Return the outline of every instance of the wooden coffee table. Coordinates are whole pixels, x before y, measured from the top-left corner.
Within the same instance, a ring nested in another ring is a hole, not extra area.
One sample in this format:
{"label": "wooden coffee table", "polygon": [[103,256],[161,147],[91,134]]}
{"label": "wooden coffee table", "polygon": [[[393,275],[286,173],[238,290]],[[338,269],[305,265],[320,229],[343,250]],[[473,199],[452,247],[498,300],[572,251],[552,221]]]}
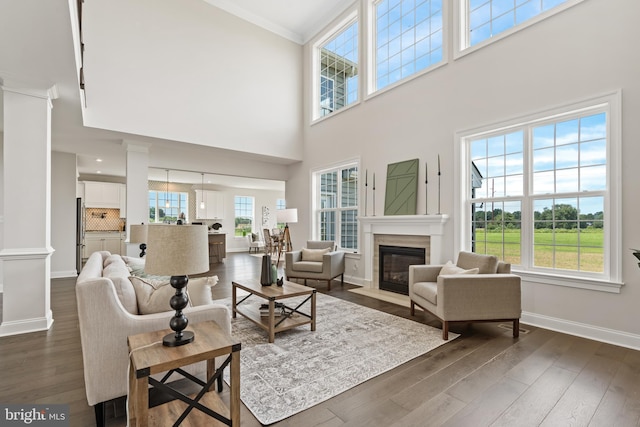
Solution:
{"label": "wooden coffee table", "polygon": [[[311,331],[316,331],[316,289],[287,281],[280,287],[276,285],[262,286],[257,279],[249,279],[232,283],[232,315],[235,319],[237,313],[251,321],[259,327],[268,332],[269,342],[273,343],[275,339],[275,333],[294,328],[302,325],[311,324]],[[258,310],[247,306],[239,307],[253,295],[268,301],[269,311],[269,316],[261,316]],[[276,303],[296,296],[308,296],[294,308],[283,304],[285,313],[280,316],[275,317]],[[237,288],[250,293],[237,301]],[[309,301],[310,303],[310,314],[298,310]]]}

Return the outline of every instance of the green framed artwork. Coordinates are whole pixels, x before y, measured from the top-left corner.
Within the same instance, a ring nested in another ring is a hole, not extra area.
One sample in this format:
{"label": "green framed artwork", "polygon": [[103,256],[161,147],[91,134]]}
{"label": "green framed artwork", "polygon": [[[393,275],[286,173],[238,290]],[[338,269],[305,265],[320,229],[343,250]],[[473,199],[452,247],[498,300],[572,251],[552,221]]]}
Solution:
{"label": "green framed artwork", "polygon": [[419,171],[419,158],[411,160],[389,164],[387,170],[385,200],[384,215],[415,215],[417,208],[418,175]]}

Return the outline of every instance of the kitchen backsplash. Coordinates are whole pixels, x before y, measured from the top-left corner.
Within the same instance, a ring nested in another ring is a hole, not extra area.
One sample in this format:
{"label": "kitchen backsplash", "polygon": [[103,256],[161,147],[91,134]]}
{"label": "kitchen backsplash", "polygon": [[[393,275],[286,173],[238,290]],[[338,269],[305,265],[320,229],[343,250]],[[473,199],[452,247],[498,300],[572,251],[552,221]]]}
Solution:
{"label": "kitchen backsplash", "polygon": [[125,220],[119,217],[120,215],[120,210],[113,208],[86,208],[85,213],[85,231],[122,231],[124,228]]}

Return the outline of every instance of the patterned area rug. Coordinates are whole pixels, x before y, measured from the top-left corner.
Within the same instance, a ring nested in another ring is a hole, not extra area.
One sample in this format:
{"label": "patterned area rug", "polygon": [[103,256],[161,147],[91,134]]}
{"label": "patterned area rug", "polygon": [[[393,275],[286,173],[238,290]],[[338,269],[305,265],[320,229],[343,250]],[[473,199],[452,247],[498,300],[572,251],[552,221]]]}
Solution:
{"label": "patterned area rug", "polygon": [[[232,335],[241,342],[241,400],[260,422],[265,425],[277,422],[320,403],[450,341],[459,336],[451,332],[449,341],[442,341],[441,330],[409,320],[318,293],[317,298],[317,330],[311,333],[309,325],[278,333],[273,344],[268,344],[267,333],[240,315],[232,321]],[[257,297],[251,297],[245,304],[253,299],[256,308],[264,301]],[[293,298],[286,301],[289,306],[297,306]],[[230,299],[220,300],[230,307]]]}

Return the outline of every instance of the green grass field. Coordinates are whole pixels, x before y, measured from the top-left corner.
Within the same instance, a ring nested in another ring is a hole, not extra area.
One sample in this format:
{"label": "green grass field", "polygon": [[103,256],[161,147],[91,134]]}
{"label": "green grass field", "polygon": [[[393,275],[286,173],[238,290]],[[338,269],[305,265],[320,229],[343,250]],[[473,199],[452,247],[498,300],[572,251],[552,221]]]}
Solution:
{"label": "green grass field", "polygon": [[[534,235],[534,266],[554,268],[592,272],[603,272],[604,266],[604,235],[602,229],[590,229],[581,231],[575,230],[535,230]],[[490,231],[486,233],[484,229],[476,229],[476,252],[495,255],[513,264],[521,264],[520,242],[521,238],[519,230]]]}

